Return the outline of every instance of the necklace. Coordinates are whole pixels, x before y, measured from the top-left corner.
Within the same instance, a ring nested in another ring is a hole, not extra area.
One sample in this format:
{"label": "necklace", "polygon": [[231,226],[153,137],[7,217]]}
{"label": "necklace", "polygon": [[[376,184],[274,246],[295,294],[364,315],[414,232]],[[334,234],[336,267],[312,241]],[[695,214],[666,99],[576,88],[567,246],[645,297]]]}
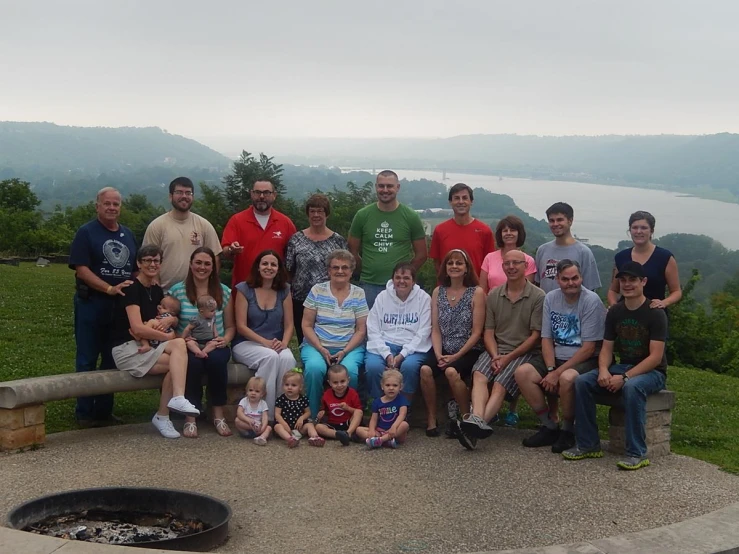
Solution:
{"label": "necklace", "polygon": [[452,301],[456,301],[459,293],[451,293],[453,292],[449,289],[447,289],[447,293],[448,299]]}

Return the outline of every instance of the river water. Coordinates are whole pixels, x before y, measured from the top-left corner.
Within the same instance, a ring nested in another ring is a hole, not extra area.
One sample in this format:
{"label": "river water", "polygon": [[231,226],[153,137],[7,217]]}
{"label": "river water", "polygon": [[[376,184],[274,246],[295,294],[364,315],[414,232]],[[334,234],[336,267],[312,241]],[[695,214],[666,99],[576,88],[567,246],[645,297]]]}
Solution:
{"label": "river water", "polygon": [[[638,210],[646,210],[656,217],[655,237],[671,233],[706,234],[731,249],[739,249],[739,204],[703,199],[665,191],[573,182],[536,180],[455,173],[447,173],[447,180],[443,181],[448,187],[457,182],[463,182],[474,188],[480,187],[495,193],[510,195],[519,207],[534,217],[545,219],[545,210],[554,202],[563,201],[573,206],[575,214],[572,230],[578,237],[587,238],[591,244],[596,244],[609,248],[615,248],[620,240],[628,239],[627,231],[629,215]],[[442,173],[429,171],[399,171],[400,178],[409,180],[424,179],[442,182]]]}

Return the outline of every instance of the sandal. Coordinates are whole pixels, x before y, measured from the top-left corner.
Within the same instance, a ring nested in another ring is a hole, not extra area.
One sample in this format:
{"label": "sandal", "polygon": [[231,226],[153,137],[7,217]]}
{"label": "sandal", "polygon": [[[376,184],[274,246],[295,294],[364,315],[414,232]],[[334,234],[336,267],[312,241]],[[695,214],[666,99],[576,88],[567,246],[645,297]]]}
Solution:
{"label": "sandal", "polygon": [[325,443],[325,439],[321,438],[323,437],[315,436],[317,437],[313,437],[309,438],[308,442],[309,446],[322,447],[323,447]]}
{"label": "sandal", "polygon": [[440,436],[440,432],[437,426],[432,428],[426,429],[426,436],[429,437],[436,437]]}
{"label": "sandal", "polygon": [[232,432],[226,422],[225,418],[218,419],[214,419],[214,424],[218,434],[223,437],[227,437],[232,435]]}
{"label": "sandal", "polygon": [[187,438],[198,438],[198,433],[197,426],[195,422],[185,422],[183,430],[183,436]]}

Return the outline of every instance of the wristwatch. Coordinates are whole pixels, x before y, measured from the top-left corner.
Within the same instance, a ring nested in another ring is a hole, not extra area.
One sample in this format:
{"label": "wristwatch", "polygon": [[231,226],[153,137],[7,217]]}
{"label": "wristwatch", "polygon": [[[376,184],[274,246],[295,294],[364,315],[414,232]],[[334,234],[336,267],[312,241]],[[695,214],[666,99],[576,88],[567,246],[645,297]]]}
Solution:
{"label": "wristwatch", "polygon": [[553,366],[547,366],[547,373],[553,372],[552,371],[556,368]]}
{"label": "wristwatch", "polygon": [[627,383],[630,378],[629,377],[625,372],[624,374],[622,374],[624,384]]}

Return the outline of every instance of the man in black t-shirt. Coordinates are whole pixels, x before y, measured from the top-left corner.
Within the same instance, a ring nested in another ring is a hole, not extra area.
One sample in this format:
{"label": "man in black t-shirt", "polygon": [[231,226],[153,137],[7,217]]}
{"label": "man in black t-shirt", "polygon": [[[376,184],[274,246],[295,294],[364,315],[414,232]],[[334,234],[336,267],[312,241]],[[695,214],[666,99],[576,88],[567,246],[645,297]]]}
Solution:
{"label": "man in black t-shirt", "polygon": [[[625,263],[616,276],[624,301],[611,307],[606,317],[604,339],[599,358],[599,368],[578,377],[575,384],[576,447],[562,452],[564,459],[573,460],[602,457],[596,419],[596,406],[594,395],[622,393],[625,413],[625,458],[617,462],[619,469],[634,470],[649,465],[646,444],[646,400],[648,395],[659,392],[665,386],[667,364],[665,354],[665,343],[667,331],[667,317],[663,309],[649,307],[650,301],[644,295],[644,286],[647,282],[642,265],[636,262]],[[621,363],[612,365],[614,346],[619,355]]]}

